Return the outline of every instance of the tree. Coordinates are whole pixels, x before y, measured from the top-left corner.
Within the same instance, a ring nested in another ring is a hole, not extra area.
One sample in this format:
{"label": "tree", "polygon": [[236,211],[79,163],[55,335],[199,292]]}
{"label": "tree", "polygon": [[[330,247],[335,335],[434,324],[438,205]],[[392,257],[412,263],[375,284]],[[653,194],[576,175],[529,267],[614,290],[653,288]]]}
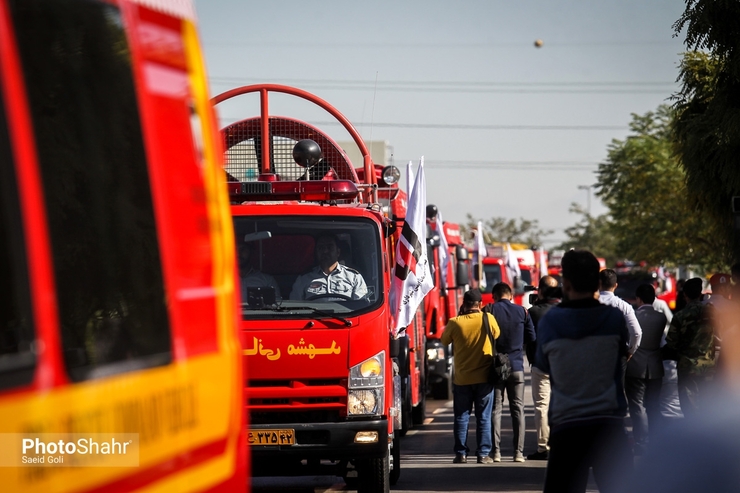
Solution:
{"label": "tree", "polygon": [[597,194],[609,209],[611,223],[606,229],[616,240],[616,255],[633,260],[646,261],[651,264],[697,265],[712,269],[724,267],[725,252],[722,239],[717,233],[717,227],[687,200],[686,174],[674,155],[670,128],[676,113],[669,107],[663,104],[655,111],[641,116],[632,114],[631,133],[625,141],[615,140],[609,145],[607,160],[599,165],[597,176]]}
{"label": "tree", "polygon": [[[554,230],[544,230],[540,228],[538,220],[527,220],[521,217],[518,221],[515,219],[508,219],[501,217],[494,217],[486,221],[483,221],[484,237],[485,244],[490,244],[494,242],[509,243],[522,243],[528,245],[541,245],[543,237],[552,234]],[[479,219],[475,218],[470,214],[467,214],[467,223],[461,227],[463,233],[465,237],[470,237],[470,232],[477,227]]]}
{"label": "tree", "polygon": [[612,222],[608,214],[592,217],[580,204],[572,203],[569,210],[570,213],[580,214],[582,218],[579,222],[564,231],[568,239],[559,245],[553,248],[554,250],[585,249],[591,251],[595,256],[605,258],[608,265],[613,265],[621,258],[617,254],[616,237],[612,231]]}
{"label": "tree", "polygon": [[734,226],[734,219],[731,209],[731,198],[740,194],[740,42],[740,22],[740,2],[721,0],[687,0],[685,12],[674,25],[676,36],[686,27],[686,46],[691,52],[685,54],[680,67],[681,90],[672,97],[677,114],[672,131],[676,145],[675,149],[686,175],[686,184],[690,200],[704,214],[705,220],[716,223],[716,233],[721,239],[725,264],[740,260],[740,229]]}

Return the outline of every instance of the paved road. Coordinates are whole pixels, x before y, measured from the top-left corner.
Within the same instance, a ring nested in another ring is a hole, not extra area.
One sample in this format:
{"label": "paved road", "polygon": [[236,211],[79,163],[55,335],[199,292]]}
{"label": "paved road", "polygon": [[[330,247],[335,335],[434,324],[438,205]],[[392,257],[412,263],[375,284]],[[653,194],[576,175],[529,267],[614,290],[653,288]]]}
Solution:
{"label": "paved road", "polygon": [[[522,463],[514,463],[511,424],[508,414],[508,401],[504,403],[501,446],[503,461],[489,465],[476,464],[475,460],[467,464],[453,464],[452,437],[453,420],[452,401],[427,400],[427,422],[424,426],[410,430],[402,442],[402,462],[401,477],[391,492],[400,493],[441,492],[455,491],[460,493],[490,491],[525,493],[541,492],[544,479],[546,461],[529,461]],[[295,478],[253,478],[253,491],[257,493],[278,491],[303,492],[350,491],[340,477],[322,476]],[[536,447],[532,399],[528,372],[526,372],[525,409],[526,424],[525,455],[534,451]],[[471,420],[468,445],[474,452],[475,446],[474,420]],[[595,484],[590,480],[588,492],[597,492]]]}

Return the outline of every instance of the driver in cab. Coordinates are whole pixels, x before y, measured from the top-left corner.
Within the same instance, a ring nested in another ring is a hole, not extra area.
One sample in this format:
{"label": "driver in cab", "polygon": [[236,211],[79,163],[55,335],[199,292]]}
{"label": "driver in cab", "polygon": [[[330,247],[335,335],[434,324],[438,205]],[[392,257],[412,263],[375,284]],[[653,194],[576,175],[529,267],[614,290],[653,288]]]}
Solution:
{"label": "driver in cab", "polygon": [[298,277],[292,288],[290,299],[295,300],[309,300],[319,298],[331,299],[333,294],[337,295],[336,299],[347,299],[358,300],[364,298],[368,291],[367,286],[361,274],[357,271],[339,263],[340,250],[338,246],[337,237],[332,234],[322,234],[317,237],[315,245],[315,254],[318,265],[308,273]]}

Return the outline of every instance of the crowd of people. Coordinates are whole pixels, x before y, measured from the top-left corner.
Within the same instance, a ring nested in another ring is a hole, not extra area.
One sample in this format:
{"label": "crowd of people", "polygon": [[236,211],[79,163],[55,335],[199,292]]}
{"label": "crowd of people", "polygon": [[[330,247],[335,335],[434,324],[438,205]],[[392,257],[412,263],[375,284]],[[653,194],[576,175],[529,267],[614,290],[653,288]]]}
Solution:
{"label": "crowd of people", "polygon": [[[714,274],[710,279],[711,294],[707,293],[701,277],[681,281],[675,311],[656,296],[655,286],[647,282],[636,287],[635,306],[615,296],[617,277],[615,270],[601,268],[595,256],[589,251],[570,250],[562,258],[562,285],[551,275],[540,278],[536,303],[528,310],[512,303],[512,288],[503,282],[493,286],[494,303],[482,307],[478,289],[467,291],[459,316],[449,320],[441,342],[452,345],[455,358],[454,387],[454,463],[467,463],[467,427],[474,408],[476,417],[477,463],[501,462],[501,417],[504,393],[508,399],[513,431],[513,462],[524,462],[524,421],[525,363],[530,365],[532,399],[535,410],[536,447],[526,458],[530,460],[547,460],[544,492],[585,492],[591,470],[600,492],[623,491],[630,478],[640,478],[642,484],[650,483],[649,467],[635,473],[636,463],[652,464],[649,452],[662,444],[665,436],[678,437],[674,430],[685,429],[710,414],[720,395],[717,389],[740,388],[735,379],[740,359],[740,264],[733,266],[731,274]],[[488,371],[497,352],[507,354],[512,371],[504,380],[491,383]]]}

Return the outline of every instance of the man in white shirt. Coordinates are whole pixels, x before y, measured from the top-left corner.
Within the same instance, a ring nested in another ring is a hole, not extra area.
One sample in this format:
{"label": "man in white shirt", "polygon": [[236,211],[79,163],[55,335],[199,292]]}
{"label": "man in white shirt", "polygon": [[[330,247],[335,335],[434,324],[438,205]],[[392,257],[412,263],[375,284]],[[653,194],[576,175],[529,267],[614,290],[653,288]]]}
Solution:
{"label": "man in white shirt", "polygon": [[629,345],[628,354],[631,356],[639,346],[643,334],[638,321],[635,316],[635,312],[633,308],[629,303],[614,295],[614,292],[617,286],[617,277],[616,272],[612,269],[603,269],[599,274],[599,301],[603,304],[618,308],[624,315],[629,334]]}

